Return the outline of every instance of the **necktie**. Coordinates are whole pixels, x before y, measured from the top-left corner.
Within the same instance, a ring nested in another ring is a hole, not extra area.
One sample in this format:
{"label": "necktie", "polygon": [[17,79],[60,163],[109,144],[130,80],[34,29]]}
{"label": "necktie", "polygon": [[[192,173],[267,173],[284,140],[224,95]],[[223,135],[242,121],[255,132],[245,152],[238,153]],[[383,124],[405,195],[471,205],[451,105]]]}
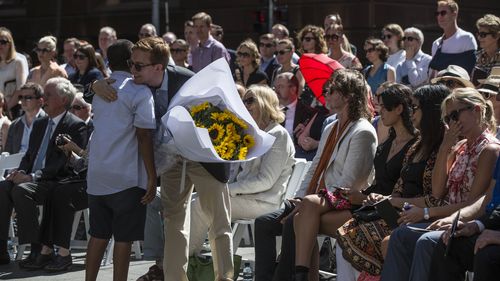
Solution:
{"label": "necktie", "polygon": [[36,171],[41,169],[43,168],[43,164],[46,154],[49,142],[51,138],[53,125],[55,124],[52,119],[49,119],[44,137],[42,141],[42,143],[38,151],[37,157],[33,166],[33,167],[32,171]]}

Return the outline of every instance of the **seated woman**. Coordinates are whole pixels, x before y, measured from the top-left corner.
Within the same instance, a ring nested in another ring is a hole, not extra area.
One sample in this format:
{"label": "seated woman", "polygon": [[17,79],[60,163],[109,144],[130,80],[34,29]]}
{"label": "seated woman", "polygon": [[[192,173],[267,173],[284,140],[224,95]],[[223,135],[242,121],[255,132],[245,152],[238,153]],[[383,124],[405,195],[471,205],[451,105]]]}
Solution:
{"label": "seated woman", "polygon": [[44,87],[47,80],[54,77],[61,77],[68,78],[66,71],[62,67],[57,64],[56,59],[57,52],[56,48],[57,44],[57,39],[53,36],[44,36],[38,41],[37,46],[34,51],[36,52],[40,65],[35,67],[30,70],[27,81],[36,83]]}
{"label": "seated woman", "polygon": [[366,80],[370,86],[372,93],[375,93],[380,85],[385,81],[394,82],[396,78],[395,75],[395,69],[387,63],[389,49],[384,44],[381,40],[377,39],[366,39],[364,46],[364,50],[366,54],[366,57],[371,64],[363,70]]}
{"label": "seated woman", "polygon": [[268,78],[265,72],[259,70],[260,60],[260,54],[256,44],[250,39],[248,39],[239,44],[236,54],[237,56],[237,64],[238,66],[234,73],[234,79],[236,83],[241,85],[247,88],[254,84],[267,84]]}
{"label": "seated woman", "polygon": [[[417,224],[418,227],[434,229],[437,224],[430,225],[430,221],[447,216],[460,209],[473,203],[480,197],[484,195],[489,187],[500,144],[493,134],[496,129],[491,102],[485,100],[475,89],[469,88],[456,89],[442,103],[442,116],[446,126],[442,144],[440,146],[432,176],[432,192],[435,197],[444,199],[449,205],[437,207],[430,206],[427,201],[419,198],[405,200],[414,205],[408,210],[402,212],[399,222],[406,225],[397,228],[392,233],[382,274],[382,280],[427,280],[429,275],[430,263],[434,247],[440,238],[442,231],[434,231],[425,233],[412,230],[406,224],[425,220],[425,223]],[[399,207],[403,205],[404,199],[393,200],[392,204]]]}
{"label": "seated woman", "polygon": [[[375,130],[368,120],[372,117],[367,104],[367,98],[365,82],[360,73],[354,70],[338,69],[327,82],[325,97],[327,106],[337,115],[337,120],[327,126],[321,139],[317,155],[312,162],[311,169],[304,181],[308,186],[307,196],[301,200],[295,202],[294,217],[294,225],[296,240],[296,265],[295,280],[307,280],[309,269],[317,259],[312,255],[316,244],[316,237],[319,233],[323,233],[327,225],[322,223],[323,219],[328,216],[333,219],[329,221],[328,226],[337,225],[335,229],[351,217],[350,210],[336,206],[335,197],[340,198],[338,191],[335,187],[348,187],[355,194],[369,186],[369,176],[373,168],[373,162],[377,144]],[[353,200],[351,204],[362,204]]]}
{"label": "seated woman", "polygon": [[[76,176],[60,180],[58,185],[52,187],[47,195],[44,205],[43,214],[40,229],[40,241],[43,245],[41,253],[34,263],[26,265],[26,269],[43,269],[50,272],[55,272],[67,270],[72,264],[72,259],[70,249],[70,245],[72,228],[75,212],[88,208],[86,188],[87,189],[86,175],[87,165],[87,152],[65,136],[58,135],[56,142],[57,146],[70,156],[68,165],[72,168]],[[57,255],[55,255],[54,246],[57,246]]]}
{"label": "seated woman", "polygon": [[280,39],[276,47],[276,56],[277,60],[280,65],[279,67],[275,69],[271,78],[271,84],[273,87],[277,76],[282,73],[289,72],[293,73],[299,82],[299,87],[298,92],[301,93],[305,84],[304,78],[301,73],[297,64],[293,63],[293,56],[295,53],[295,47],[293,43],[290,39]]}
{"label": "seated woman", "polygon": [[471,75],[471,80],[477,87],[480,82],[478,80],[487,78],[490,75],[492,68],[500,64],[500,19],[498,16],[491,14],[487,14],[476,21],[476,26],[478,30],[477,34],[477,38],[480,49],[476,55],[477,59]]}
{"label": "seated woman", "polygon": [[[429,201],[439,205],[439,201],[435,200],[430,196],[432,192],[431,179],[437,152],[441,143],[444,127],[439,121],[441,115],[440,104],[449,93],[448,89],[443,86],[425,86],[417,90],[411,97],[411,120],[413,124],[419,131],[418,139],[406,153],[403,163],[403,168],[398,170],[398,180],[385,195],[392,192],[392,198],[409,198],[423,195],[429,197]],[[339,276],[345,276],[345,280],[354,280],[361,270],[371,275],[380,275],[383,259],[383,251],[381,247],[381,241],[392,232],[383,219],[367,222],[351,219],[336,231],[338,238],[337,259],[338,263],[337,270]],[[384,195],[374,191],[368,196],[368,201],[376,201],[372,198],[384,199]],[[373,235],[365,235],[369,232]],[[395,86],[389,86],[389,89]]]}
{"label": "seated woman", "polygon": [[69,79],[72,84],[79,84],[83,86],[84,93],[88,92],[89,85],[96,80],[100,80],[104,78],[103,73],[96,67],[98,66],[93,46],[89,44],[84,44],[79,47],[73,56],[75,60],[77,71],[70,76]]}
{"label": "seated woman", "polygon": [[[294,157],[295,151],[293,141],[284,127],[279,124],[284,121],[284,113],[280,110],[277,96],[272,89],[266,86],[253,85],[244,93],[243,102],[260,129],[265,131],[276,138],[272,147],[260,157],[247,162],[237,163],[232,169],[236,172],[228,184],[229,188],[231,207],[231,220],[244,219],[253,219],[280,207],[295,161]],[[200,203],[196,198],[191,203],[190,254],[198,253],[206,236],[208,225]]]}
{"label": "seated woman", "polygon": [[337,61],[341,64],[346,68],[350,69],[361,70],[362,66],[358,58],[349,51],[351,50],[344,50],[342,45],[344,36],[343,28],[342,24],[334,24],[327,27],[325,31],[325,38],[328,47],[330,51],[329,57]]}

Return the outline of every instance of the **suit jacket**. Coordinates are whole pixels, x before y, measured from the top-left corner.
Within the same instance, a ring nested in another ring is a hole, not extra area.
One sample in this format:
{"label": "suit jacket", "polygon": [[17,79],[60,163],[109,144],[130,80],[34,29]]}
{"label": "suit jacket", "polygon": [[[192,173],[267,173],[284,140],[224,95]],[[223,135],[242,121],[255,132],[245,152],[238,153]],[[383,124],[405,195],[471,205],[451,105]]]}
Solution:
{"label": "suit jacket", "polygon": [[270,62],[264,71],[266,74],[268,78],[268,83],[271,87],[272,86],[274,85],[270,85],[273,73],[275,70],[275,69],[279,67],[280,65],[277,60],[275,56]]}
{"label": "suit jacket", "polygon": [[[22,116],[20,117],[19,117],[14,120],[9,128],[8,133],[6,144],[4,151],[6,151],[12,154],[18,153],[21,147],[21,142],[23,137],[24,131],[24,124],[21,119],[24,117]],[[47,114],[42,110],[39,115],[33,122],[38,119],[41,118],[45,117]]]}
{"label": "suit jacket", "polygon": [[[194,73],[184,68],[175,66],[167,65],[168,85],[168,101],[170,102],[173,97],[186,81],[190,79],[194,74]],[[223,163],[200,163],[213,177],[219,181],[224,183],[228,182],[230,173],[230,165]]]}
{"label": "suit jacket", "polygon": [[492,213],[483,215],[479,220],[483,223],[486,229],[496,230],[500,230],[500,205],[497,205],[495,209],[494,209]]}
{"label": "suit jacket", "polygon": [[[45,166],[42,170],[42,180],[53,180],[71,175],[70,171],[66,169],[67,155],[55,145],[55,140],[58,134],[67,134],[71,136],[72,141],[76,143],[80,147],[85,147],[87,138],[87,132],[85,123],[80,119],[69,112],[66,112],[55,129],[47,148],[45,159]],[[23,170],[29,173],[35,172],[32,169],[40,147],[42,143],[45,133],[49,118],[48,116],[36,120],[33,124],[33,128],[30,137],[28,149],[19,166],[19,170]]]}
{"label": "suit jacket", "polygon": [[[377,136],[374,127],[365,119],[360,119],[350,123],[341,136],[329,160],[329,163],[324,173],[325,182],[327,187],[331,186],[350,187],[356,190],[360,190],[369,186],[371,181],[369,177],[373,167],[373,162],[377,146]],[[335,124],[339,121],[337,120],[327,126],[321,137],[316,156],[314,158],[308,173],[301,184],[300,195],[304,194],[319,163],[326,142]]]}

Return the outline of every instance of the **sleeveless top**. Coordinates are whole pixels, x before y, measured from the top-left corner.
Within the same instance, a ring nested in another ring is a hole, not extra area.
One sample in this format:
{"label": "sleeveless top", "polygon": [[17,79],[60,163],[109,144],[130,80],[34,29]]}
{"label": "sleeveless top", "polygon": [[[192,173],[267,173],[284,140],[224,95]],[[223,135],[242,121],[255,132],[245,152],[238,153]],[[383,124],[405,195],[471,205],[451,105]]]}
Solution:
{"label": "sleeveless top", "polygon": [[369,73],[373,65],[367,66],[363,71],[364,74],[367,82],[369,84],[373,94],[375,94],[378,88],[383,82],[387,81],[387,75],[389,66],[388,64],[384,62],[377,70],[373,76],[370,76]]}
{"label": "sleeveless top", "polygon": [[488,129],[487,129],[474,141],[469,148],[466,141],[460,144],[456,152],[455,160],[450,169],[447,182],[448,193],[445,199],[449,204],[454,204],[466,201],[470,192],[472,184],[476,174],[479,156],[482,151],[488,144],[493,143],[500,144],[500,142],[492,135]]}

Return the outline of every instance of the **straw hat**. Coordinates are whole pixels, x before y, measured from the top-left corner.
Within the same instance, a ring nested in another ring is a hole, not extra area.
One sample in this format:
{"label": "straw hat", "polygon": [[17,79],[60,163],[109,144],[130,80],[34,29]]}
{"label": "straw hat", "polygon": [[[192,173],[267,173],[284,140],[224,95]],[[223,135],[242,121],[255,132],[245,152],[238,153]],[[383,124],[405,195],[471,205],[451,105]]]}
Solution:
{"label": "straw hat", "polygon": [[466,70],[459,66],[455,65],[449,65],[447,68],[442,70],[438,72],[437,77],[431,80],[431,83],[435,84],[442,80],[450,80],[448,79],[454,80],[461,83],[462,84],[466,87],[475,88],[473,84],[470,80],[470,77]]}
{"label": "straw hat", "polygon": [[478,79],[478,82],[482,83],[481,84],[477,91],[482,92],[490,94],[495,95],[499,93],[500,79],[500,67],[493,67],[487,79]]}

